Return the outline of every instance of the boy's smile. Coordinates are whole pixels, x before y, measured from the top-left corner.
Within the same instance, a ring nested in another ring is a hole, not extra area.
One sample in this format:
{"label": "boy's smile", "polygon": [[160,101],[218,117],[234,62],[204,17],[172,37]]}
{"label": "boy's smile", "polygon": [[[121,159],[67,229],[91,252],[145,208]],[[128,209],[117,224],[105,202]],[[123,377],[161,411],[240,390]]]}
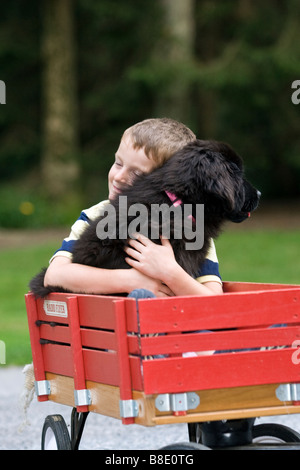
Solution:
{"label": "boy's smile", "polygon": [[115,161],[110,170],[108,176],[109,198],[110,200],[114,198],[122,192],[122,188],[126,185],[132,185],[135,177],[143,173],[148,173],[154,169],[155,163],[151,158],[148,158],[142,148],[138,149],[133,148],[132,142],[129,136],[122,139],[115,155]]}

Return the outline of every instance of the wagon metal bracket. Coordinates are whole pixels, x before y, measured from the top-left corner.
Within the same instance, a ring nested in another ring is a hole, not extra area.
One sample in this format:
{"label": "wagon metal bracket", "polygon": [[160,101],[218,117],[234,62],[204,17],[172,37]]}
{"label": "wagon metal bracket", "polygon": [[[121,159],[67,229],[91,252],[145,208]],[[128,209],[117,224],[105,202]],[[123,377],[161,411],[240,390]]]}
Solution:
{"label": "wagon metal bracket", "polygon": [[287,384],[282,384],[277,387],[276,391],[276,395],[279,400],[283,402],[288,401],[300,401],[300,383],[291,383]]}
{"label": "wagon metal bracket", "polygon": [[42,380],[38,381],[35,381],[34,385],[35,389],[35,392],[38,397],[41,396],[48,395],[51,393],[51,389],[50,382],[47,380]]}
{"label": "wagon metal bracket", "polygon": [[188,392],[184,393],[166,394],[161,394],[157,396],[155,400],[155,404],[156,408],[160,411],[165,411],[170,412],[168,411],[177,412],[186,411],[197,408],[200,402],[200,398],[196,393],[192,392]]}
{"label": "wagon metal bracket", "polygon": [[75,404],[77,406],[82,406],[91,405],[91,403],[92,403],[90,390],[86,389],[82,389],[80,390],[74,390],[74,394]]}
{"label": "wagon metal bracket", "polygon": [[137,417],[139,408],[136,400],[129,399],[127,400],[120,400],[119,404],[120,408],[120,416],[123,418],[130,418]]}

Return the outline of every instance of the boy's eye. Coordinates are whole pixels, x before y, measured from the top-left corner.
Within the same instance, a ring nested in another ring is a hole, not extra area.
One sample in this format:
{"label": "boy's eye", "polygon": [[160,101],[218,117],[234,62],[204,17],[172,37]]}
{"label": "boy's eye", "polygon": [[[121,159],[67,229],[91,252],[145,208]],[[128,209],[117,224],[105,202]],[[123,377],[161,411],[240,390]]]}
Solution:
{"label": "boy's eye", "polygon": [[115,161],[115,165],[118,167],[122,167],[122,166],[121,162],[117,161]]}

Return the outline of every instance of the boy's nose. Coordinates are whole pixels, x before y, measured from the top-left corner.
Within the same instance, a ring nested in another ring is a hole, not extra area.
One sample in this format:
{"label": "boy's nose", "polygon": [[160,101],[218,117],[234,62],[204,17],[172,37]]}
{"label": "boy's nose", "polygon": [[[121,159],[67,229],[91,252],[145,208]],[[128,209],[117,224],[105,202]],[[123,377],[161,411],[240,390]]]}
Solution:
{"label": "boy's nose", "polygon": [[127,185],[132,185],[134,179],[132,173],[128,170],[124,168],[122,168],[115,176],[114,180],[119,183]]}
{"label": "boy's nose", "polygon": [[127,181],[128,177],[128,173],[126,169],[124,168],[120,169],[122,170],[117,171],[119,172],[114,176],[115,181],[123,182],[123,183]]}

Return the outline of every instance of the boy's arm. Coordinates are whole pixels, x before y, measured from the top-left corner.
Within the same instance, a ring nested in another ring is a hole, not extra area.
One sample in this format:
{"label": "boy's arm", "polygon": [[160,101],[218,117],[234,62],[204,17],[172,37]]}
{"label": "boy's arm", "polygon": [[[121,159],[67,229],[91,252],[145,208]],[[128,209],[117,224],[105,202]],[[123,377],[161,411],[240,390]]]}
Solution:
{"label": "boy's arm", "polygon": [[223,293],[222,285],[220,283],[213,281],[209,281],[204,283],[200,283],[195,279],[194,279],[176,263],[172,269],[168,271],[167,275],[165,275],[163,280],[169,287],[177,296],[196,295],[214,295]]}
{"label": "boy's arm", "polygon": [[209,295],[222,294],[223,292],[221,281],[219,282],[210,280],[206,282],[201,283],[191,277],[176,261],[172,247],[168,239],[161,238],[162,245],[158,245],[154,243],[145,236],[138,234],[135,240],[130,240],[129,245],[131,246],[125,248],[126,253],[132,258],[126,258],[127,263],[132,267],[149,276],[157,277],[171,289],[174,294],[178,296],[195,295]]}
{"label": "boy's arm", "polygon": [[44,282],[45,286],[51,285],[60,286],[70,291],[98,294],[107,294],[128,293],[135,289],[142,288],[150,290],[158,297],[163,296],[173,295],[169,288],[158,279],[153,279],[142,273],[134,269],[108,270],[72,263],[72,249],[75,242],[80,236],[90,221],[100,214],[109,201],[103,201],[88,209],[81,212],[80,216],[73,225],[69,236],[64,239],[61,248],[54,255],[51,259],[49,266],[46,272]]}
{"label": "boy's arm", "polygon": [[142,288],[150,290],[158,297],[167,296],[173,294],[167,286],[163,284],[161,280],[151,278],[135,269],[118,269],[114,270],[104,269],[72,263],[71,259],[65,256],[56,256],[50,264],[46,272],[44,282],[45,286],[50,285],[59,285],[71,291],[97,294],[107,294],[128,293],[137,288]]}

